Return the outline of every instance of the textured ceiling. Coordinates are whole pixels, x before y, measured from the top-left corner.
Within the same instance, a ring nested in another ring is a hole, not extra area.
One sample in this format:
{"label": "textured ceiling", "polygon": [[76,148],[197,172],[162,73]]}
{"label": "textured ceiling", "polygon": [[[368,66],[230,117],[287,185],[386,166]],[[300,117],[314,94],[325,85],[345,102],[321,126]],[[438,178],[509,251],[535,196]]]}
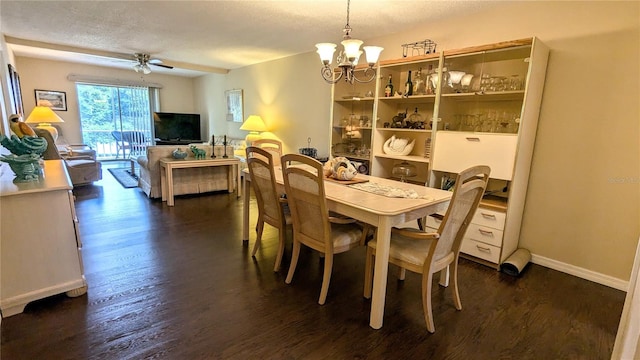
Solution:
{"label": "textured ceiling", "polygon": [[[1,0],[0,5],[0,31],[7,37],[7,41],[18,56],[40,57],[126,68],[133,65],[127,60],[136,52],[144,52],[177,68],[168,72],[178,75],[193,76],[208,72],[223,71],[314,50],[314,44],[320,42],[339,42],[346,22],[347,1],[312,1],[308,0],[288,1],[180,1],[98,1],[94,0],[74,1],[15,1]],[[364,39],[386,35],[426,22],[476,11],[496,3],[480,1],[353,0],[350,6],[350,22],[354,37]],[[163,68],[152,67],[153,71],[166,72]]]}

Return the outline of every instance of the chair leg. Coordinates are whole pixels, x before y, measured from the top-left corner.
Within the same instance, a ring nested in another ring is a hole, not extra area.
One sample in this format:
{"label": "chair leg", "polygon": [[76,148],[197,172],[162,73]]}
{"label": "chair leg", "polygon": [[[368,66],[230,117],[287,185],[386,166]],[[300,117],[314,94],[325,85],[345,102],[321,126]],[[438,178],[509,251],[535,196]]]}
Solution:
{"label": "chair leg", "polygon": [[274,267],[274,272],[277,272],[280,268],[283,255],[284,251],[286,234],[286,225],[283,225],[279,230],[279,243],[278,250]]}
{"label": "chair leg", "polygon": [[292,256],[290,265],[288,273],[286,278],[285,283],[290,284],[297,265],[298,260],[301,246],[299,242],[294,239],[293,243]]}
{"label": "chair leg", "polygon": [[457,280],[458,266],[458,261],[457,257],[451,265],[450,264],[452,274],[451,274],[453,286],[452,285],[453,290],[454,300],[455,306],[457,310],[462,310],[461,300],[460,300],[458,284]]}
{"label": "chair leg", "polygon": [[405,280],[406,274],[406,269],[402,267],[401,266],[398,270],[398,279],[402,281]]}
{"label": "chair leg", "polygon": [[374,251],[371,247],[367,246],[366,256],[365,261],[365,269],[364,288],[364,292],[363,296],[368,299],[370,299],[372,295],[372,287],[374,268],[374,263],[375,255]]}
{"label": "chair leg", "polygon": [[450,280],[450,266],[448,266],[446,267],[440,271],[440,276],[439,285],[444,287],[448,287]]}
{"label": "chair leg", "polygon": [[375,235],[375,230],[376,228],[366,223],[363,224],[362,236],[360,241],[360,245],[363,246],[365,246],[366,245],[368,241],[368,237],[371,229],[373,228],[374,232],[374,237]]}
{"label": "chair leg", "polygon": [[427,329],[430,333],[434,333],[435,329],[432,312],[431,296],[432,284],[432,276],[431,271],[427,273],[423,273],[422,280],[422,294],[423,308]]}
{"label": "chair leg", "polygon": [[261,244],[261,240],[263,232],[264,226],[264,222],[260,219],[259,219],[256,225],[256,229],[257,233],[256,240],[251,256],[255,256],[256,253]]}
{"label": "chair leg", "polygon": [[326,300],[327,295],[331,277],[333,261],[333,254],[326,254],[324,262],[324,269],[323,280],[318,304],[324,305]]}

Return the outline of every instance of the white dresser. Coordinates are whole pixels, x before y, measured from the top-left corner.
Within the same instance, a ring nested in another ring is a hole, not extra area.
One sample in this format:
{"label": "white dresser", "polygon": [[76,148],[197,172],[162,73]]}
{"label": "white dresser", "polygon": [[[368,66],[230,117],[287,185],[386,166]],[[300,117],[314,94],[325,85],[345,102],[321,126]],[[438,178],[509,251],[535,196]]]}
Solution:
{"label": "white dresser", "polygon": [[86,294],[87,285],[84,275],[81,252],[81,243],[78,228],[71,182],[64,163],[59,160],[44,161],[44,174],[39,181],[13,184],[14,173],[3,162],[0,179],[0,309],[3,318],[21,313],[29,302],[63,292],[72,297]]}

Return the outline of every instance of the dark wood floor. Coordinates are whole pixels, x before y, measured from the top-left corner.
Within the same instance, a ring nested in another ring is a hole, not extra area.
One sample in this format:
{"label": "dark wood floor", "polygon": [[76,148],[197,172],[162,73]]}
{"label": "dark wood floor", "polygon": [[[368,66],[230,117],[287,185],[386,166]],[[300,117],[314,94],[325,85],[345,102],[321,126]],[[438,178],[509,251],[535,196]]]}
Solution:
{"label": "dark wood floor", "polygon": [[272,272],[277,234],[269,228],[263,247],[254,260],[249,256],[249,248],[241,244],[242,201],[233,194],[219,193],[202,196],[177,197],[173,209],[157,200],[151,202],[139,189],[123,189],[105,169],[104,179],[93,186],[76,189],[76,203],[84,246],[83,257],[89,290],[87,295],[77,298],[57,296],[29,304],[24,313],[1,320],[1,359],[129,359],[153,358],[172,359],[609,359],[625,296],[623,292],[535,265],[530,265],[520,278],[513,278],[467,260],[461,260],[460,282],[463,311],[455,311],[450,291],[436,286],[433,301],[436,332],[430,335],[426,330],[421,305],[419,276],[408,273],[404,283],[389,277],[383,329],[375,331],[368,326],[370,302],[362,298],[364,259],[364,247],[337,256],[326,305],[317,305],[322,273],[322,263],[316,254],[304,250],[292,285],[284,284],[289,259],[287,255],[280,273]]}

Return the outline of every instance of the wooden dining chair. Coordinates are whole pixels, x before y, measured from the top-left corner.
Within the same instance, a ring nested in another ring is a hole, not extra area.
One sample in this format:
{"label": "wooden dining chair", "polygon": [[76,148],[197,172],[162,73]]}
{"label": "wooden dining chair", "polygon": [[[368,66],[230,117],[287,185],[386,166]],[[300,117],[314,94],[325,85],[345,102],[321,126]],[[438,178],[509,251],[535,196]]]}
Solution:
{"label": "wooden dining chair", "polygon": [[279,140],[271,139],[260,139],[252,142],[252,146],[261,148],[271,153],[273,157],[274,166],[281,166],[281,157],[283,154],[282,144]]}
{"label": "wooden dining chair", "polygon": [[[404,280],[404,269],[422,274],[422,292],[423,310],[428,331],[433,333],[435,329],[432,312],[431,298],[432,280],[433,274],[440,271],[447,271],[451,264],[451,277],[455,306],[458,311],[462,309],[459,293],[457,279],[459,252],[462,241],[467,228],[471,221],[487,186],[490,170],[489,166],[475,166],[461,172],[457,175],[452,197],[444,218],[437,232],[431,233],[424,232],[414,228],[392,229],[389,257],[389,262],[398,266],[402,269],[400,279]],[[366,299],[371,297],[374,266],[376,251],[376,240],[372,239],[368,244],[365,265],[365,282],[364,295]]]}
{"label": "wooden dining chair", "polygon": [[264,149],[252,146],[246,148],[246,153],[247,165],[252,186],[255,193],[258,206],[258,217],[256,229],[257,231],[256,241],[252,251],[252,257],[255,255],[261,244],[264,227],[265,222],[279,230],[279,242],[274,271],[279,271],[284,251],[287,225],[292,225],[291,215],[286,211],[286,199],[281,198],[276,189],[276,184],[274,163],[274,159],[272,153]]}
{"label": "wooden dining chair", "polygon": [[293,222],[293,252],[288,274],[285,283],[290,284],[294,275],[299,257],[301,245],[305,245],[324,255],[324,270],[322,286],[318,302],[321,306],[325,303],[331,276],[334,254],[338,254],[359,246],[363,234],[362,227],[353,219],[334,216],[330,216],[326,203],[322,164],[313,158],[298,154],[286,154],[281,159],[285,188]]}

